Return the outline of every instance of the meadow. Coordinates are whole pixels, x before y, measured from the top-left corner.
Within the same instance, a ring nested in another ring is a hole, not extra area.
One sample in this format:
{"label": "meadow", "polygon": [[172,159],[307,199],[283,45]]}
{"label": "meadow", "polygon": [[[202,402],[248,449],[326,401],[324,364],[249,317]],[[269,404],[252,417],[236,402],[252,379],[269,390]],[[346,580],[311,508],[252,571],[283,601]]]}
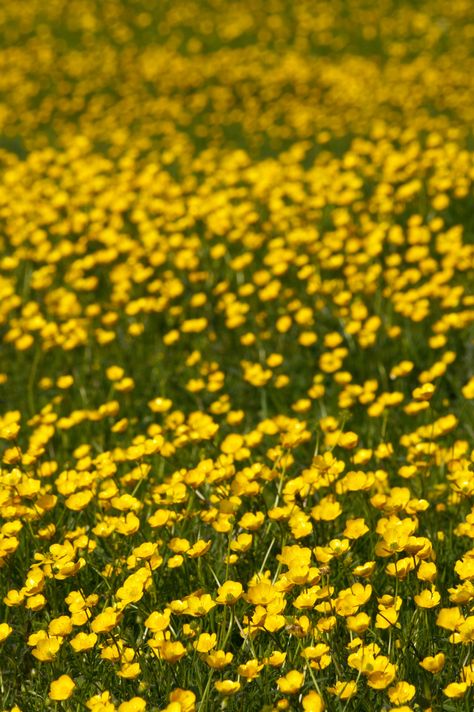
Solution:
{"label": "meadow", "polygon": [[4,0],[0,5],[0,709],[6,712],[88,712],[471,712],[474,708],[474,132],[474,8],[469,0],[117,0]]}

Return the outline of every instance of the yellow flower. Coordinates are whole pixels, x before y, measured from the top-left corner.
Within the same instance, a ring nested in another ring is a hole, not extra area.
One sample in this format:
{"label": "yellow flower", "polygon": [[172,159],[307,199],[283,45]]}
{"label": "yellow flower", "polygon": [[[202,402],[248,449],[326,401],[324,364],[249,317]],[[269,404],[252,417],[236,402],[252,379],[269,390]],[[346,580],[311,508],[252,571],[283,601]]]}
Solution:
{"label": "yellow flower", "polygon": [[217,596],[215,600],[218,603],[226,605],[234,605],[238,599],[242,596],[243,592],[243,585],[239,582],[228,580],[223,585],[219,587]]}
{"label": "yellow flower", "polygon": [[20,427],[19,423],[12,422],[6,425],[0,426],[0,438],[8,441],[12,441],[16,440],[20,431]]}
{"label": "yellow flower", "polygon": [[65,390],[71,387],[74,382],[74,380],[73,376],[69,375],[63,375],[56,380],[56,386],[60,389]]}
{"label": "yellow flower", "polygon": [[65,504],[67,508],[73,511],[80,511],[86,508],[93,498],[93,492],[86,490],[71,495],[65,500]]}
{"label": "yellow flower", "polygon": [[206,541],[202,540],[198,540],[194,545],[187,549],[186,554],[189,558],[197,558],[206,554],[210,550],[211,546],[211,540]]}
{"label": "yellow flower", "polygon": [[171,618],[171,613],[170,609],[166,609],[163,613],[156,611],[152,612],[145,621],[145,626],[150,629],[154,633],[166,630],[169,626]]}
{"label": "yellow flower", "polygon": [[25,583],[24,591],[25,595],[30,596],[34,595],[41,592],[43,590],[45,581],[45,576],[42,570],[38,567],[34,567],[29,570]]}
{"label": "yellow flower", "polygon": [[88,634],[81,631],[73,638],[69,642],[75,652],[81,652],[92,649],[96,643],[98,638],[97,633],[92,633]]}
{"label": "yellow flower", "polygon": [[224,680],[222,681],[216,681],[214,684],[215,689],[221,694],[225,696],[229,696],[234,694],[239,691],[241,686],[240,682],[236,681],[228,680]]}
{"label": "yellow flower", "polygon": [[254,513],[248,512],[239,520],[239,526],[247,530],[252,531],[256,531],[261,528],[265,520],[265,516],[263,512],[258,512]]}
{"label": "yellow flower", "polygon": [[230,542],[230,547],[232,551],[238,551],[239,553],[243,553],[249,550],[252,545],[253,538],[252,534],[248,534],[244,532],[235,539]]}
{"label": "yellow flower", "polygon": [[396,674],[396,666],[388,661],[388,659],[384,656],[377,656],[375,659],[371,669],[367,676],[367,684],[374,689],[378,689],[379,690],[384,689],[393,682]]}
{"label": "yellow flower", "polygon": [[263,662],[261,665],[257,659],[251,659],[245,663],[238,666],[237,672],[241,676],[245,678],[249,681],[257,678],[260,672],[263,667]]}
{"label": "yellow flower", "polygon": [[429,656],[425,658],[418,664],[426,670],[434,674],[440,672],[443,668],[445,664],[445,653],[438,653],[434,656]]}
{"label": "yellow flower", "polygon": [[133,549],[133,555],[138,559],[148,560],[152,558],[155,553],[157,549],[157,544],[152,542],[146,542]]}
{"label": "yellow flower", "polygon": [[125,373],[124,369],[122,367],[115,365],[106,368],[106,374],[107,378],[111,381],[119,381],[124,377]]}
{"label": "yellow flower", "polygon": [[433,583],[435,578],[437,574],[437,570],[436,565],[432,562],[422,561],[419,567],[417,574],[417,578],[421,580],[426,581]]}
{"label": "yellow flower", "polygon": [[303,709],[306,712],[324,712],[325,708],[325,704],[323,699],[316,691],[311,691],[303,697],[302,702]]}
{"label": "yellow flower", "polygon": [[164,413],[170,409],[172,405],[172,400],[168,398],[157,397],[152,400],[148,402],[148,406],[153,412],[158,413]]}
{"label": "yellow flower", "polygon": [[460,607],[455,607],[447,608],[443,608],[439,610],[436,621],[437,626],[441,627],[445,629],[453,631],[457,629],[464,620]]}
{"label": "yellow flower", "polygon": [[427,401],[431,399],[433,395],[435,390],[435,386],[431,383],[425,383],[420,387],[416,388],[412,393],[412,397],[413,397],[415,401]]}
{"label": "yellow flower", "polygon": [[129,579],[125,581],[123,586],[118,588],[116,594],[117,599],[120,601],[120,607],[124,608],[131,603],[140,601],[144,594],[145,582],[136,578],[129,577]]}
{"label": "yellow flower", "polygon": [[217,636],[215,633],[211,634],[205,633],[201,633],[197,641],[193,642],[193,646],[199,653],[207,653],[215,647],[217,643]]}
{"label": "yellow flower", "polygon": [[292,695],[297,693],[301,688],[303,684],[304,680],[304,674],[297,670],[291,670],[284,676],[277,679],[277,684],[279,689],[282,694]]}
{"label": "yellow flower", "polygon": [[460,560],[456,561],[455,568],[454,566],[456,572],[462,580],[470,579],[474,579],[474,557],[464,557]]}
{"label": "yellow flower", "polygon": [[101,693],[99,693],[90,698],[86,703],[86,707],[93,712],[115,712],[116,709],[114,704],[111,701],[111,696],[109,691],[106,690]]}
{"label": "yellow flower", "polygon": [[218,650],[204,656],[204,659],[208,666],[214,669],[218,670],[222,669],[228,665],[232,662],[234,655],[230,652],[226,652],[223,650]]}
{"label": "yellow flower", "polygon": [[469,379],[469,381],[462,387],[461,391],[465,399],[474,399],[474,376]]}
{"label": "yellow flower", "polygon": [[11,633],[13,629],[12,628],[9,624],[5,623],[1,623],[0,626],[0,643],[2,643]]}
{"label": "yellow flower", "polygon": [[359,439],[357,434],[351,431],[346,432],[341,434],[339,438],[338,444],[345,449],[349,450],[353,449],[357,446]]}
{"label": "yellow flower", "polygon": [[282,629],[286,625],[286,620],[284,616],[277,614],[266,615],[263,625],[266,630],[271,633],[275,633],[277,631]]}
{"label": "yellow flower", "polygon": [[204,616],[217,605],[209,594],[203,594],[199,595],[192,595],[186,598],[186,606],[185,613],[194,617],[200,617]]}
{"label": "yellow flower", "polygon": [[180,641],[165,641],[160,645],[158,647],[158,654],[160,658],[171,664],[175,664],[180,660],[186,655],[186,649]]}
{"label": "yellow flower", "polygon": [[72,630],[73,625],[71,618],[67,616],[59,616],[61,617],[51,620],[48,626],[48,632],[50,636],[61,636],[66,637]]}
{"label": "yellow flower", "polygon": [[98,614],[92,622],[91,627],[92,631],[96,633],[105,633],[111,630],[119,623],[122,616],[121,612],[111,607],[107,607],[102,613]]}
{"label": "yellow flower", "polygon": [[367,578],[371,576],[375,569],[376,565],[374,561],[370,561],[355,567],[353,570],[354,575],[363,577]]}
{"label": "yellow flower", "polygon": [[451,698],[458,699],[462,698],[466,694],[468,687],[467,683],[463,682],[453,682],[444,688],[443,692],[447,697]]}
{"label": "yellow flower", "polygon": [[180,705],[179,712],[194,712],[195,708],[196,696],[192,691],[178,688],[171,692],[170,697],[170,703],[177,703]]}
{"label": "yellow flower", "polygon": [[382,532],[383,542],[379,542],[376,546],[375,553],[380,556],[389,556],[394,553],[403,551],[408,542],[410,537],[414,530],[415,526],[411,519],[396,519],[388,522]]}
{"label": "yellow flower", "polygon": [[284,663],[286,659],[287,653],[280,651],[274,651],[267,659],[266,657],[265,663],[267,663],[273,667],[281,667]]}
{"label": "yellow flower", "polygon": [[354,681],[337,681],[334,686],[327,688],[329,692],[335,695],[342,700],[348,700],[352,698],[357,692],[357,683]]}
{"label": "yellow flower", "polygon": [[178,568],[184,563],[184,559],[182,555],[178,554],[177,555],[170,557],[170,558],[167,563],[168,568],[172,569],[177,568]]}
{"label": "yellow flower", "polygon": [[441,600],[441,596],[439,592],[432,586],[431,590],[425,589],[419,594],[414,596],[414,600],[417,606],[421,608],[431,608],[435,607],[439,604]]}
{"label": "yellow flower", "polygon": [[55,658],[61,646],[63,639],[55,636],[56,637],[49,637],[39,640],[32,652],[33,656],[42,662],[50,662]]}
{"label": "yellow flower", "polygon": [[16,607],[21,605],[25,597],[25,593],[24,589],[19,591],[15,589],[10,589],[7,593],[3,600],[6,606],[11,607]]}
{"label": "yellow flower", "polygon": [[224,440],[221,445],[221,451],[226,454],[233,454],[237,452],[244,446],[245,442],[243,437],[240,434],[234,433],[227,436]]}
{"label": "yellow flower", "polygon": [[332,521],[338,518],[343,511],[340,502],[330,495],[321,499],[319,503],[312,508],[311,515],[316,521]]}
{"label": "yellow flower", "polygon": [[56,701],[60,701],[67,700],[71,696],[76,685],[72,679],[67,675],[63,674],[56,680],[51,683],[49,693],[49,698]]}
{"label": "yellow flower", "polygon": [[468,665],[463,666],[462,674],[462,678],[464,682],[466,682],[471,687],[474,683],[474,665],[472,661],[469,665]]}
{"label": "yellow flower", "polygon": [[277,596],[277,591],[271,583],[265,580],[264,580],[249,587],[246,597],[248,601],[254,605],[268,606]]}
{"label": "yellow flower", "polygon": [[470,643],[474,642],[474,615],[467,617],[465,621],[460,624],[457,629],[460,637],[460,640],[464,643]]}
{"label": "yellow flower", "polygon": [[120,669],[117,673],[119,677],[126,679],[134,679],[140,674],[141,670],[140,666],[138,662],[130,662],[126,661],[122,663]]}
{"label": "yellow flower", "polygon": [[351,615],[346,618],[346,624],[348,629],[355,633],[360,634],[366,631],[370,624],[371,620],[369,616],[366,613],[362,612],[355,615]]}
{"label": "yellow flower", "polygon": [[396,685],[388,689],[388,695],[391,702],[398,705],[401,705],[411,700],[415,696],[416,689],[413,685],[407,682],[403,681],[399,681]]}
{"label": "yellow flower", "polygon": [[399,614],[397,609],[394,607],[387,607],[380,610],[376,617],[375,627],[381,629],[385,629],[389,628],[397,623]]}
{"label": "yellow flower", "polygon": [[344,536],[350,539],[358,539],[368,532],[369,532],[369,528],[366,524],[364,518],[346,519],[346,526],[343,532]]}

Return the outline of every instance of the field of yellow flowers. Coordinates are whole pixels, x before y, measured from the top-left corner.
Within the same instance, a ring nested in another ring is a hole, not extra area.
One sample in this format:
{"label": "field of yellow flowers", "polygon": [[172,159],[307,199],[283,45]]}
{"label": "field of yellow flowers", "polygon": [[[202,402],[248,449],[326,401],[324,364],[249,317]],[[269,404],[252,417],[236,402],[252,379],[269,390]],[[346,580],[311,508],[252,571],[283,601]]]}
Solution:
{"label": "field of yellow flowers", "polygon": [[272,712],[473,712],[474,699],[474,7],[469,0],[105,0],[2,0],[0,18],[0,709],[10,712]]}

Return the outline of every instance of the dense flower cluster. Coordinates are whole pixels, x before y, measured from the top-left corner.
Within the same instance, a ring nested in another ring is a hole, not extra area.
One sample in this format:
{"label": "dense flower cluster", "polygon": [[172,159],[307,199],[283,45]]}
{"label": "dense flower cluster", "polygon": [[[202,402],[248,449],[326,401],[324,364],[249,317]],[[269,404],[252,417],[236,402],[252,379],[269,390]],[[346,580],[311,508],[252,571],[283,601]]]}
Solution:
{"label": "dense flower cluster", "polygon": [[0,343],[0,706],[9,712],[39,712],[47,708],[96,712],[290,710],[350,712],[469,710],[474,704],[474,375],[474,255],[472,209],[474,173],[474,12],[467,0],[408,2],[273,0],[151,2],[147,0],[5,0],[0,9]]}

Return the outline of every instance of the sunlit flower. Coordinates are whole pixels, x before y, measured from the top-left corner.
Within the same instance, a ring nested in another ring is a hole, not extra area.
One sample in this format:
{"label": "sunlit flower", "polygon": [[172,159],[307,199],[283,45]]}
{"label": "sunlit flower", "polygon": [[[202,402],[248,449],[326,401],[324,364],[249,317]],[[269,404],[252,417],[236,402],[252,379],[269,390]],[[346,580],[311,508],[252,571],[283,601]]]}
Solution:
{"label": "sunlit flower", "polygon": [[64,674],[57,679],[51,683],[49,693],[48,695],[50,699],[57,701],[61,701],[69,699],[72,694],[75,687],[76,686],[74,682],[69,676]]}
{"label": "sunlit flower", "polygon": [[296,670],[291,670],[284,676],[277,679],[277,684],[279,689],[282,694],[286,694],[290,695],[295,694],[299,691],[303,683],[304,679],[304,674]]}
{"label": "sunlit flower", "polygon": [[241,686],[240,682],[227,679],[222,681],[217,681],[213,684],[218,693],[225,696],[229,696],[234,694],[239,691]]}
{"label": "sunlit flower", "polygon": [[352,698],[357,692],[357,683],[354,681],[337,681],[334,686],[328,687],[328,691],[335,695],[342,700],[348,700]]}

